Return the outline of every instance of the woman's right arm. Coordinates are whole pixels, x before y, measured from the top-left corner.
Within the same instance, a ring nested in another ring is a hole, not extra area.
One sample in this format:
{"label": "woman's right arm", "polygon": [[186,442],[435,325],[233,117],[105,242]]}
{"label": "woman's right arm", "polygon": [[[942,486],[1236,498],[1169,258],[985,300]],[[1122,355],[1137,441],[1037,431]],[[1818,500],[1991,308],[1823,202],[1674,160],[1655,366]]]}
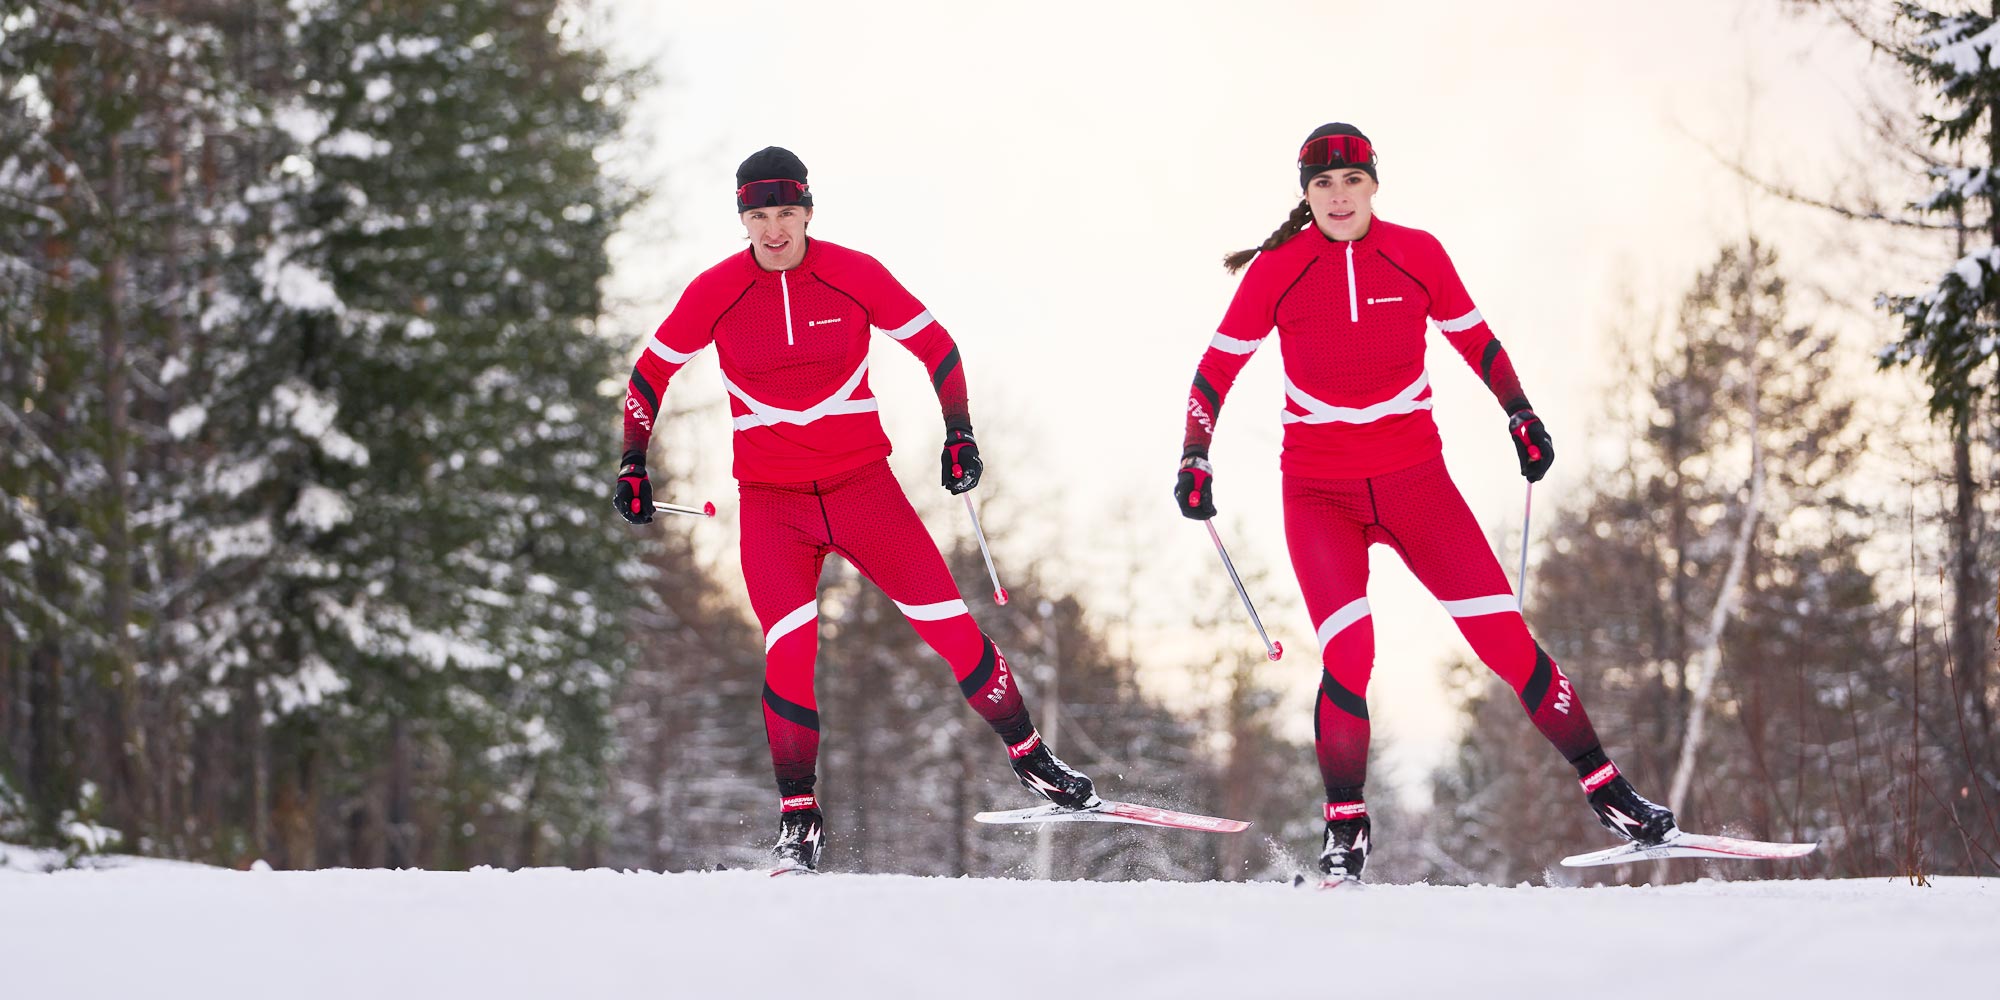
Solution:
{"label": "woman's right arm", "polygon": [[1274,280],[1277,268],[1266,254],[1254,260],[1232,299],[1223,320],[1198,365],[1187,400],[1183,458],[1199,457],[1205,459],[1224,400],[1245,364],[1275,326],[1276,284]]}

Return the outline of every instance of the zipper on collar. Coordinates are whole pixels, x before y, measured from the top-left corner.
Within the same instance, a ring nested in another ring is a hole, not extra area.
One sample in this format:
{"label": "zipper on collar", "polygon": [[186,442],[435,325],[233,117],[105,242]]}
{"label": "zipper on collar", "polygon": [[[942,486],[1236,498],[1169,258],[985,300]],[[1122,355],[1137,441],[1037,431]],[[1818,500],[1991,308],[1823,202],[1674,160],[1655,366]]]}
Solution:
{"label": "zipper on collar", "polygon": [[1358,324],[1358,302],[1354,269],[1354,241],[1348,241],[1346,246],[1347,280],[1350,303],[1350,321]]}
{"label": "zipper on collar", "polygon": [[[789,301],[789,291],[785,271],[780,271],[781,292],[788,346],[794,345],[793,321]],[[1351,264],[1351,250],[1350,253],[1350,291],[1352,287]]]}

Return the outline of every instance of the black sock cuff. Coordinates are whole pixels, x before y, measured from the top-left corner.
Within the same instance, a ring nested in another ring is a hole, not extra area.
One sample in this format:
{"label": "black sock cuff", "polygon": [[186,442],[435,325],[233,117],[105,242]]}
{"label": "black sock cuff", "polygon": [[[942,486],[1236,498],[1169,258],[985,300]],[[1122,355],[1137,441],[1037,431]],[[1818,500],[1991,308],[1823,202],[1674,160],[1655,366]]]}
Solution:
{"label": "black sock cuff", "polygon": [[1610,759],[1600,745],[1593,747],[1581,755],[1568,760],[1576,770],[1579,778],[1585,777],[1602,767],[1610,763]]}
{"label": "black sock cuff", "polygon": [[990,723],[996,732],[1010,748],[1026,741],[1036,731],[1028,710],[1024,707],[1018,714]]}
{"label": "black sock cuff", "polygon": [[781,799],[802,795],[808,795],[812,793],[816,782],[816,775],[809,775],[803,778],[795,779],[780,778],[777,782],[778,789]]}
{"label": "black sock cuff", "polygon": [[1364,801],[1363,786],[1358,784],[1353,786],[1331,787],[1327,788],[1327,802],[1332,803],[1342,803]]}

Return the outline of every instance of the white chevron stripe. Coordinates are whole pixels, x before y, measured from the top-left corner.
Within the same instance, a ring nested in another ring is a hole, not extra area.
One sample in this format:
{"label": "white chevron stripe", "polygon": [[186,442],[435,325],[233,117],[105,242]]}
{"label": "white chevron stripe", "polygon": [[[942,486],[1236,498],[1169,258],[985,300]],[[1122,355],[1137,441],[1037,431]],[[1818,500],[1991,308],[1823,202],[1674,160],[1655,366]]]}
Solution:
{"label": "white chevron stripe", "polygon": [[1418,398],[1428,387],[1427,372],[1422,372],[1416,381],[1390,399],[1359,408],[1335,406],[1308,395],[1286,376],[1285,385],[1287,396],[1307,413],[1295,414],[1287,410],[1282,413],[1282,423],[1299,423],[1314,424],[1337,423],[1365,424],[1391,416],[1432,409],[1431,400]]}
{"label": "white chevron stripe", "polygon": [[916,621],[938,621],[970,613],[963,599],[953,599],[945,601],[922,605],[911,605],[895,602],[898,608],[910,619]]}
{"label": "white chevron stripe", "polygon": [[1455,319],[1438,321],[1438,325],[1441,331],[1448,333],[1458,332],[1469,329],[1483,322],[1483,318],[1479,310],[1475,307],[1468,313]]}
{"label": "white chevron stripe", "polygon": [[1253,353],[1262,342],[1263,338],[1259,338],[1255,340],[1242,340],[1218,333],[1211,339],[1210,348],[1233,354],[1244,355]]}
{"label": "white chevron stripe", "polygon": [[1503,613],[1514,613],[1520,610],[1519,603],[1514,595],[1510,593],[1492,595],[1453,601],[1439,601],[1445,610],[1455,618],[1475,617]]}
{"label": "white chevron stripe", "polygon": [[904,324],[893,329],[885,328],[878,328],[885,334],[896,340],[905,340],[919,332],[935,320],[929,310],[926,309]]}
{"label": "white chevron stripe", "polygon": [[662,359],[674,364],[685,364],[693,359],[701,352],[701,348],[689,353],[682,353],[672,350],[656,338],[649,340],[648,347],[649,351]]}
{"label": "white chevron stripe", "polygon": [[866,359],[840,388],[824,400],[804,410],[792,410],[765,403],[750,396],[731,381],[725,372],[723,379],[725,389],[744,404],[751,412],[734,418],[733,427],[739,431],[759,426],[772,426],[784,423],[806,425],[826,416],[877,411],[880,405],[874,398],[858,399],[849,398],[858,388],[868,368]]}
{"label": "white chevron stripe", "polygon": [[786,615],[773,625],[767,633],[766,649],[767,654],[782,637],[810,622],[816,624],[818,613],[817,600],[806,604]]}
{"label": "white chevron stripe", "polygon": [[1323,655],[1332,639],[1345,629],[1371,614],[1367,599],[1363,597],[1352,601],[1335,612],[1319,625],[1317,635]]}

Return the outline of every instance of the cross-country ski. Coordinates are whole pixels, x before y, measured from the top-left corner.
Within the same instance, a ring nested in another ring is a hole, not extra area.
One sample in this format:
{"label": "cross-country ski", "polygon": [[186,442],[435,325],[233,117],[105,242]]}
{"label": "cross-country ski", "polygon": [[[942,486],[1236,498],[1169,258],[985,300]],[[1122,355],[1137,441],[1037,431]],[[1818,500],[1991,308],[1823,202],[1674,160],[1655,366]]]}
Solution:
{"label": "cross-country ski", "polygon": [[1117,801],[1100,799],[1096,804],[1077,808],[1049,805],[1011,810],[978,812],[972,817],[978,822],[988,824],[1031,824],[1089,822],[1122,823],[1215,833],[1234,833],[1248,829],[1248,822]]}
{"label": "cross-country ski", "polygon": [[1677,830],[1657,844],[1631,843],[1617,847],[1564,857],[1561,864],[1571,867],[1589,867],[1630,863],[1635,861],[1680,858],[1751,860],[1784,860],[1804,857],[1816,849],[1817,843],[1792,843],[1760,841],[1689,833]]}

